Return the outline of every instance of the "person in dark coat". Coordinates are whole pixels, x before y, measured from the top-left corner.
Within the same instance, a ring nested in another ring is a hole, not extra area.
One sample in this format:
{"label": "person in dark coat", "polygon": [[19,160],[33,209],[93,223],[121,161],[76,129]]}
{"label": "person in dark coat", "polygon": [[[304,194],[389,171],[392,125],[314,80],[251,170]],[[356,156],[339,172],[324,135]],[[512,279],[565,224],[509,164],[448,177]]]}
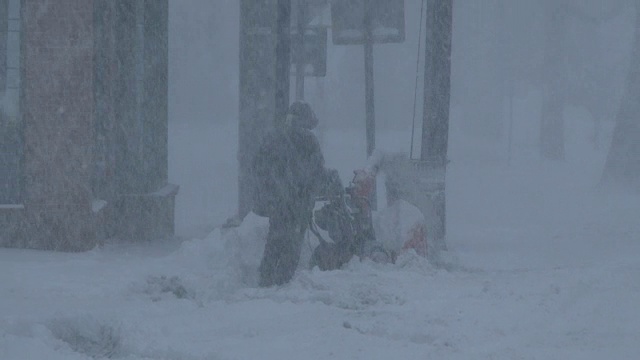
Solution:
{"label": "person in dark coat", "polygon": [[326,173],[324,160],[318,140],[311,130],[317,125],[318,120],[308,103],[296,102],[291,105],[285,122],[265,137],[254,159],[253,165],[256,187],[254,191],[254,214],[269,217],[269,230],[262,260],[260,266],[260,286],[265,287],[285,284],[291,280],[298,265],[302,244],[311,219],[316,196],[320,193],[325,181]]}

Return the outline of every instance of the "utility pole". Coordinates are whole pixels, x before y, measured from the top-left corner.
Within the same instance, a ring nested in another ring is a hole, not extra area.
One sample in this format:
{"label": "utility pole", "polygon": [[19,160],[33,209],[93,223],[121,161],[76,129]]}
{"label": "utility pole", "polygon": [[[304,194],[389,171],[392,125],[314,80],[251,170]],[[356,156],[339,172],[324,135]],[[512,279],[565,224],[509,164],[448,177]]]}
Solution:
{"label": "utility pole", "polygon": [[276,53],[275,76],[276,83],[275,100],[275,116],[274,123],[277,127],[285,118],[289,107],[290,87],[290,67],[291,45],[291,0],[277,0],[276,46]]}
{"label": "utility pole", "polygon": [[365,1],[364,4],[364,59],[365,81],[365,94],[366,116],[366,138],[367,156],[371,156],[375,148],[375,119],[374,96],[374,80],[373,57],[373,40],[371,15],[372,9],[370,1]]}
{"label": "utility pole", "polygon": [[452,0],[427,0],[427,12],[424,83],[424,104],[422,138],[421,160],[425,164],[427,173],[435,190],[431,200],[438,224],[432,232],[433,236],[433,244],[436,250],[446,250],[445,236],[446,232],[446,210],[445,187],[449,123],[450,89],[452,25]]}
{"label": "utility pole", "polygon": [[307,7],[306,0],[297,0],[296,5],[297,5],[296,14],[297,21],[296,28],[296,47],[297,49],[295,62],[296,64],[296,100],[304,100],[305,94],[305,61],[304,56],[305,52],[304,45],[305,47],[304,40],[307,12],[306,5]]}
{"label": "utility pole", "polygon": [[563,110],[565,105],[566,83],[566,72],[564,60],[566,36],[568,24],[569,5],[567,1],[552,0],[546,2],[546,12],[547,22],[545,29],[544,63],[543,88],[540,131],[540,150],[542,159],[555,160],[564,160],[565,155]]}
{"label": "utility pole", "polygon": [[[366,117],[366,137],[367,157],[370,157],[375,149],[375,114],[374,81],[373,54],[373,40],[372,9],[371,2],[365,0],[364,5],[364,18],[363,22],[364,34],[364,59],[365,81],[365,95]],[[370,200],[372,210],[377,208],[377,194],[375,184]]]}
{"label": "utility pole", "polygon": [[238,217],[230,219],[230,224],[237,224],[251,210],[254,185],[251,173],[251,163],[263,136],[285,117],[289,105],[290,53],[290,28],[291,0],[240,0],[240,43],[239,82],[240,88],[238,161],[239,165],[238,186]]}

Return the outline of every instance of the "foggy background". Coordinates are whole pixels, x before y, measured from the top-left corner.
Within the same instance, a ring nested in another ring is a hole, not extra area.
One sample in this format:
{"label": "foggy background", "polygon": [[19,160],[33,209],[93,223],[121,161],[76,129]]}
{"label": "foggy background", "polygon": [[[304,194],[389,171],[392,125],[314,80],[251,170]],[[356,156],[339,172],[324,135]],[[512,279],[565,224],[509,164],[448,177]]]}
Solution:
{"label": "foggy background", "polygon": [[[239,26],[239,4],[234,0],[182,0],[169,2],[169,71],[170,181],[181,186],[176,205],[176,231],[183,236],[202,234],[235,213],[237,206],[237,157]],[[543,162],[539,154],[540,118],[545,65],[544,61],[549,15],[557,1],[457,0],[454,4],[452,64],[452,84],[449,157],[453,164],[507,163],[510,156],[512,165]],[[593,184],[597,183],[608,149],[615,118],[625,86],[630,57],[635,17],[632,2],[628,0],[566,0],[565,38],[551,38],[565,49],[562,59],[565,71],[565,162],[588,163],[593,170]],[[418,152],[422,105],[424,43],[418,51],[421,0],[405,0],[406,41],[402,44],[374,45],[376,127],[379,148],[385,148],[383,133],[406,145],[392,150],[410,152],[417,56],[421,56],[415,122],[414,154]],[[326,148],[325,131],[348,129],[365,138],[363,50],[361,46],[334,46],[329,35],[327,73],[326,78],[306,78],[305,96],[321,118],[318,135]],[[346,139],[339,145],[349,159],[364,160],[365,149]],[[358,164],[340,164],[340,159],[327,158],[327,166],[354,169]],[[513,137],[509,156],[509,128]],[[323,22],[330,23],[328,11]]]}

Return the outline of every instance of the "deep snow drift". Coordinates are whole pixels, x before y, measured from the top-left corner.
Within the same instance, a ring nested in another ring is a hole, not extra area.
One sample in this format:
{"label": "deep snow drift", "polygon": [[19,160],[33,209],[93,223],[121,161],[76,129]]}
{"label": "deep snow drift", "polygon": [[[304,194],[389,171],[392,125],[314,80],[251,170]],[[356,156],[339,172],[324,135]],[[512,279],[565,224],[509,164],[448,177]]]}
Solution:
{"label": "deep snow drift", "polygon": [[[604,154],[578,142],[580,156],[569,156],[565,164],[549,164],[534,160],[526,146],[519,147],[514,160],[530,159],[525,165],[517,160],[508,168],[500,151],[482,144],[456,141],[455,134],[448,179],[448,252],[439,268],[412,254],[401,256],[395,265],[353,260],[341,271],[323,272],[301,268],[292,283],[280,288],[261,289],[254,286],[267,220],[252,215],[237,229],[207,231],[207,235],[180,242],[160,242],[148,244],[112,244],[80,255],[18,250],[0,249],[0,359],[334,359],[630,359],[639,357],[640,305],[640,221],[640,196],[631,194],[599,192],[596,185]],[[233,158],[226,153],[209,160],[193,149],[203,143],[175,140],[185,146],[173,154],[173,182],[184,181],[178,211],[183,230],[193,224],[200,232],[207,227],[197,222],[232,206],[235,192],[227,187],[234,183]],[[327,164],[339,169],[344,181],[363,160],[357,155],[365,146],[327,152]],[[353,144],[356,133],[325,133],[325,149],[336,149],[335,144]],[[406,134],[386,133],[380,147],[394,148]],[[192,203],[199,186],[213,182],[201,203]],[[209,203],[226,190],[223,206]],[[192,155],[179,163],[174,162],[181,151]],[[182,139],[194,139],[195,133],[183,129]],[[215,170],[202,169],[204,161]],[[309,257],[310,246],[306,246],[304,257]]]}

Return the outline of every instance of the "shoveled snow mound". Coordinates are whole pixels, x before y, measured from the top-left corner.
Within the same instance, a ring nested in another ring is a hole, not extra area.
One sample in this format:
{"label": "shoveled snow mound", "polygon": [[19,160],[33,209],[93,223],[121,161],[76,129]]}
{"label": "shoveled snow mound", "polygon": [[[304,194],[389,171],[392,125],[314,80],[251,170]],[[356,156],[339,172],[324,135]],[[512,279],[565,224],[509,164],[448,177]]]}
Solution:
{"label": "shoveled snow mound", "polygon": [[406,242],[409,241],[412,235],[412,231],[424,224],[425,224],[425,218],[421,211],[415,206],[403,200],[396,200],[389,206],[382,209],[375,214],[374,219],[374,227],[377,240],[381,242],[387,250],[394,250],[398,252],[402,249]]}

